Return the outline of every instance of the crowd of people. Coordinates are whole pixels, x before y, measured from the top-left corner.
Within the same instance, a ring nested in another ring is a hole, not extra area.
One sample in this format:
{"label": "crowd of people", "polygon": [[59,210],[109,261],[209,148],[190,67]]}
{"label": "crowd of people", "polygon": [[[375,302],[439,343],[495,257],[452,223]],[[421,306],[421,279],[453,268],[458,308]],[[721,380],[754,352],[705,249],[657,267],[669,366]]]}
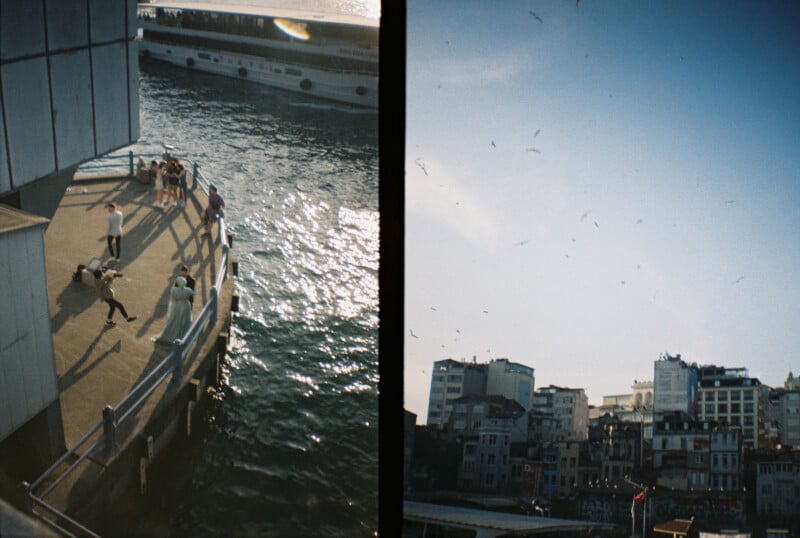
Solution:
{"label": "crowd of people", "polygon": [[[140,157],[138,164],[138,173],[140,180],[146,174],[156,193],[155,205],[162,210],[170,205],[185,207],[187,198],[187,170],[178,159],[165,154],[161,163],[153,160],[148,168]],[[197,281],[190,275],[188,266],[183,265],[180,270],[180,274],[171,279],[172,285],[169,294],[167,321],[162,331],[154,340],[161,343],[172,343],[176,340],[183,337],[191,325],[193,300]],[[114,315],[118,309],[126,321],[133,322],[138,317],[129,315],[123,304],[117,299],[112,284],[115,278],[121,277],[122,273],[104,267],[93,271],[95,288],[100,299],[110,307],[105,323],[109,327],[115,326]],[[107,245],[112,261],[120,263],[124,219],[122,211],[115,203],[108,203],[106,207],[108,212],[106,234]],[[203,236],[210,235],[214,224],[222,215],[225,204],[215,185],[209,187],[208,204],[201,215],[202,225],[205,229]],[[165,199],[164,190],[168,193]]]}

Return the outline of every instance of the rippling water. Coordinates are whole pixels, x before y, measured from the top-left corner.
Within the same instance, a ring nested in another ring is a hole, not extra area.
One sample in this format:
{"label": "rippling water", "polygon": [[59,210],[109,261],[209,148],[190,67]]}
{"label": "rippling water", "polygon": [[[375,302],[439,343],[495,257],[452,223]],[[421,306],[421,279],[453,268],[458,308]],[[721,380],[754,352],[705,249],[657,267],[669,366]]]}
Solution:
{"label": "rippling water", "polygon": [[373,113],[351,113],[267,88],[150,62],[142,64],[140,89],[141,139],[133,152],[158,155],[163,141],[176,147],[175,152],[201,162],[203,174],[218,186],[226,202],[226,220],[235,233],[234,253],[239,259],[240,312],[236,315],[221,388],[194,434],[192,443],[174,463],[159,505],[131,529],[134,534],[188,536],[372,536],[377,527],[378,451],[378,163],[377,116]]}

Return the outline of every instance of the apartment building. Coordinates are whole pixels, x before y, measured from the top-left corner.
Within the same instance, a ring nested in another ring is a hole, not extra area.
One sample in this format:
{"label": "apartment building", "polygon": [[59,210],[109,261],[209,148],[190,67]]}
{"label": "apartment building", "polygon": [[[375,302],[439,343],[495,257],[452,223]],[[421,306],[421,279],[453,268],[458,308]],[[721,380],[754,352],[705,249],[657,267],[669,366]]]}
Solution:
{"label": "apartment building", "polygon": [[474,394],[485,394],[487,368],[487,364],[470,363],[463,361],[459,362],[452,359],[446,359],[434,362],[433,366],[428,408],[427,425],[442,428],[447,424],[449,416],[453,409],[453,401],[463,396]]}
{"label": "apartment building", "polygon": [[695,367],[689,365],[681,359],[681,355],[671,356],[665,353],[654,364],[653,399],[653,410],[656,415],[660,416],[675,412],[684,413],[696,418],[697,404],[697,375]]}
{"label": "apartment building", "polygon": [[714,366],[703,366],[698,369],[699,394],[698,399],[699,419],[741,427],[743,446],[751,450],[766,446],[766,431],[765,427],[766,401],[761,383],[758,379],[749,377],[746,368],[729,368]]}
{"label": "apartment building", "polygon": [[565,388],[552,385],[548,387],[538,389],[534,396],[534,410],[543,413],[551,414],[556,424],[555,441],[578,440],[584,440],[588,438],[589,413],[588,406],[588,398],[583,389]]}
{"label": "apartment building", "polygon": [[474,356],[472,362],[458,361],[447,359],[434,362],[432,373],[429,399],[427,424],[443,428],[447,425],[452,412],[454,400],[469,395],[498,395],[517,402],[526,409],[531,409],[535,381],[533,368],[504,359],[493,360],[488,363],[477,363]]}

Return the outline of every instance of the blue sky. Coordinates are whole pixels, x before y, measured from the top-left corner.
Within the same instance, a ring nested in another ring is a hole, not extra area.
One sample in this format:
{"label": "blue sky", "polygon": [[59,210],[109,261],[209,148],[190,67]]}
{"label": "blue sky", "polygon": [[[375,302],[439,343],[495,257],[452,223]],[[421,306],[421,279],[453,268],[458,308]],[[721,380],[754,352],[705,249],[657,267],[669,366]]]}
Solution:
{"label": "blue sky", "polygon": [[404,404],[425,423],[432,362],[446,358],[486,361],[502,357],[534,367],[537,387],[555,385],[586,388],[590,403],[600,403],[603,395],[627,393],[635,380],[653,379],[653,363],[662,352],[679,353],[689,362],[747,368],[764,383],[780,387],[788,371],[800,372],[800,341],[795,321],[800,318],[800,157],[796,147],[800,138],[800,14],[791,2],[590,1],[534,1],[516,2],[407,0],[405,351]]}

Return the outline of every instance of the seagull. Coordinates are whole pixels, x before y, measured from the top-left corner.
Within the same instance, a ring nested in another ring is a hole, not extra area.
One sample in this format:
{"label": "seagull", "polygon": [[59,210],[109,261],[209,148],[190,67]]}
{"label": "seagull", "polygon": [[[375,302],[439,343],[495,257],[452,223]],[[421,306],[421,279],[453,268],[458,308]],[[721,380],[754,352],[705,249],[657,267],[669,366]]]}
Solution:
{"label": "seagull", "polygon": [[541,23],[543,23],[543,20],[536,14],[532,11],[529,10],[529,13],[537,20]]}
{"label": "seagull", "polygon": [[427,177],[428,175],[428,174],[424,164],[424,162],[422,162],[422,158],[419,158],[415,160],[415,164],[417,164],[417,166],[421,168],[421,169]]}
{"label": "seagull", "polygon": [[515,246],[523,246],[531,241],[529,240],[523,240],[516,243],[515,242]]}
{"label": "seagull", "polygon": [[599,226],[597,222],[595,221],[594,220],[594,224],[596,228],[599,228]]}
{"label": "seagull", "polygon": [[741,276],[733,282],[731,283],[733,284],[737,284],[746,277],[743,276]]}
{"label": "seagull", "polygon": [[581,216],[580,221],[583,221],[591,212],[591,210],[590,210],[588,211],[587,211]]}
{"label": "seagull", "polygon": [[482,310],[482,313],[486,314],[490,313],[486,310]]}
{"label": "seagull", "polygon": [[534,138],[538,136],[539,133],[540,135],[541,129],[537,129],[535,133],[534,134]]}
{"label": "seagull", "polygon": [[411,336],[415,338],[419,338],[418,336],[414,334],[413,330],[411,330],[409,331]]}
{"label": "seagull", "polygon": [[492,147],[495,147],[496,149],[496,145],[494,141],[493,140],[489,141],[491,142]]}
{"label": "seagull", "polygon": [[641,224],[643,221],[643,219],[639,218],[641,219],[638,219],[636,223],[639,224]]}
{"label": "seagull", "polygon": [[541,154],[541,152],[539,149],[531,147],[530,147],[526,149],[526,151],[531,152],[533,152]]}
{"label": "seagull", "polygon": [[430,309],[434,311],[438,311],[437,310],[434,306],[431,306]]}

